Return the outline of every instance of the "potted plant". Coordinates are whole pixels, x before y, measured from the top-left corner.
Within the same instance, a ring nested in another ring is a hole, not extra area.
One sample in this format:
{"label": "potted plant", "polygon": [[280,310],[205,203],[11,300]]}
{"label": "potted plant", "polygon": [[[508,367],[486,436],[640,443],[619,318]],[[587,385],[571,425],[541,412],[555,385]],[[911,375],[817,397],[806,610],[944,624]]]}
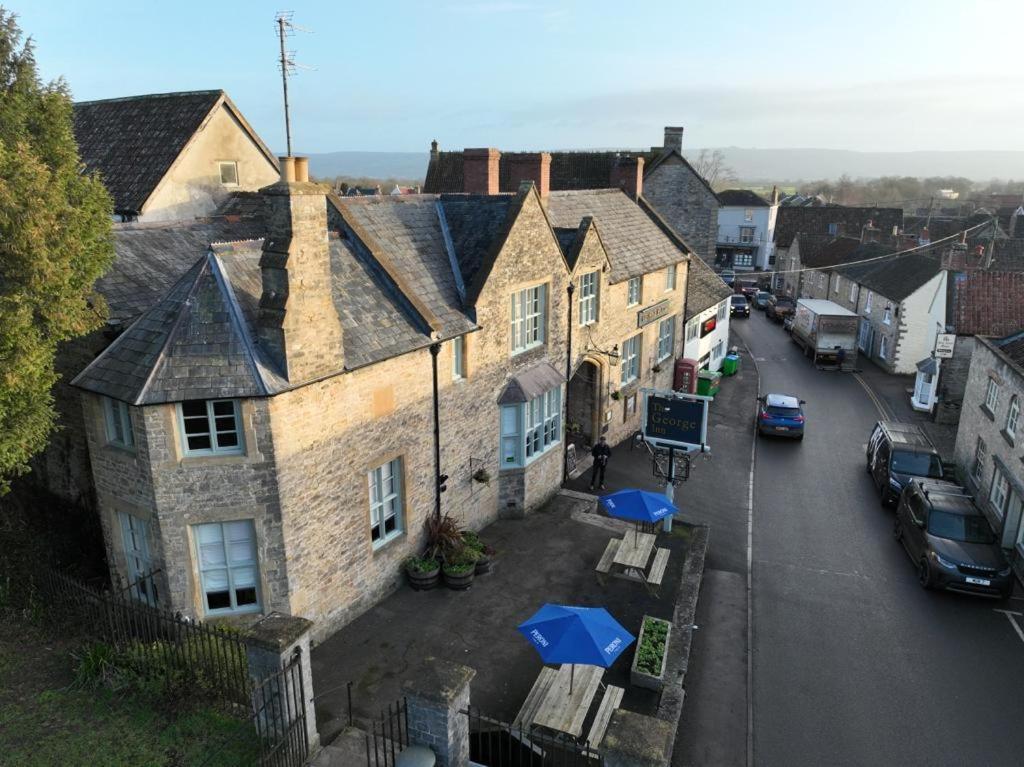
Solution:
{"label": "potted plant", "polygon": [[475,481],[482,484],[489,484],[491,478],[487,469],[482,467],[478,469],[473,473],[472,478]]}
{"label": "potted plant", "polygon": [[445,585],[454,590],[465,590],[471,585],[474,578],[477,557],[475,552],[467,547],[463,547],[461,551],[456,552],[447,557],[442,569]]}
{"label": "potted plant", "polygon": [[631,670],[631,684],[660,692],[664,686],[667,655],[671,630],[671,623],[665,620],[645,615],[638,640]]}
{"label": "potted plant", "polygon": [[610,395],[612,399],[617,400],[621,399],[621,391],[619,390],[614,390],[616,391],[612,391]]}
{"label": "potted plant", "polygon": [[475,575],[481,575],[490,571],[493,556],[496,552],[495,549],[481,540],[477,533],[470,531],[464,531],[462,535],[463,541],[466,547],[473,551],[476,555]]}
{"label": "potted plant", "polygon": [[411,587],[415,590],[429,590],[435,588],[440,579],[440,564],[436,558],[412,556],[405,561],[405,569]]}
{"label": "potted plant", "polygon": [[424,523],[426,543],[424,557],[440,561],[446,561],[448,556],[461,550],[463,546],[461,525],[454,518],[447,514],[439,517],[432,514],[427,516]]}
{"label": "potted plant", "polygon": [[656,363],[652,366],[652,372],[655,373],[659,373],[662,371],[662,367],[660,364]]}

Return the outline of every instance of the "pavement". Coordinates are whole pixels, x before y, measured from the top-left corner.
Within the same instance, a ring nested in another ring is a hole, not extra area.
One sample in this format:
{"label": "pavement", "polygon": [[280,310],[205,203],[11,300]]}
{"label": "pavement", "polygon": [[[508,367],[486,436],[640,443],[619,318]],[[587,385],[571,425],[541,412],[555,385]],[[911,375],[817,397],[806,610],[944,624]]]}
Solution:
{"label": "pavement", "polygon": [[[347,684],[353,682],[353,714],[357,724],[365,724],[402,697],[402,682],[409,668],[428,655],[471,666],[477,672],[471,686],[471,701],[483,714],[507,722],[514,718],[542,667],[540,658],[515,627],[547,602],[604,607],[631,632],[637,635],[644,614],[671,619],[690,528],[677,524],[672,535],[660,535],[658,545],[672,550],[659,598],[650,595],[640,583],[609,577],[605,586],[598,584],[594,570],[610,538],[633,527],[595,512],[593,498],[582,500],[560,496],[523,520],[500,520],[481,531],[481,537],[498,550],[491,574],[477,577],[469,591],[457,592],[440,587],[430,592],[415,592],[405,585],[378,605],[314,648],[312,655],[313,685],[318,724],[323,741],[328,742],[348,723]],[[605,681],[625,688],[624,708],[651,715],[658,707],[659,694],[628,684],[633,654],[629,649],[605,675]],[[592,525],[577,519],[592,518]]]}
{"label": "pavement", "polygon": [[747,322],[733,324],[734,332],[747,343],[758,363],[762,390],[794,393],[806,400],[807,432],[804,441],[758,440],[754,481],[752,584],[752,689],[753,763],[760,766],[875,765],[1019,765],[1024,763],[1024,729],[1020,725],[1021,684],[1024,679],[1024,637],[1012,613],[1024,613],[1024,602],[1017,599],[1008,604],[920,589],[912,563],[892,537],[892,510],[881,507],[875,490],[864,469],[864,448],[873,422],[892,416],[906,395],[900,380],[884,380],[867,366],[859,376],[815,370],[781,329],[757,313]]}

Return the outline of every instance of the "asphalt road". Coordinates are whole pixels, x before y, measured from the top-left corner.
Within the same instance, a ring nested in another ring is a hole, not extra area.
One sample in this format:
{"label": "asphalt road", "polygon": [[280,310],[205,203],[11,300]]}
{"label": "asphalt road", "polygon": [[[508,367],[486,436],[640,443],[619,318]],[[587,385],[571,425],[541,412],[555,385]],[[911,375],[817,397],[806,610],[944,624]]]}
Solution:
{"label": "asphalt road", "polygon": [[[1024,602],[1017,598],[1005,603],[921,590],[909,558],[891,535],[893,512],[882,507],[865,469],[864,446],[871,427],[880,414],[853,375],[816,371],[782,330],[756,311],[750,320],[731,323],[757,360],[763,392],[789,392],[806,400],[807,434],[803,442],[762,439],[757,446],[753,519],[753,725],[754,763],[762,767],[813,765],[1007,765],[1024,765],[1024,639],[1001,609],[1024,613]],[[1024,630],[1024,616],[1014,618]]]}

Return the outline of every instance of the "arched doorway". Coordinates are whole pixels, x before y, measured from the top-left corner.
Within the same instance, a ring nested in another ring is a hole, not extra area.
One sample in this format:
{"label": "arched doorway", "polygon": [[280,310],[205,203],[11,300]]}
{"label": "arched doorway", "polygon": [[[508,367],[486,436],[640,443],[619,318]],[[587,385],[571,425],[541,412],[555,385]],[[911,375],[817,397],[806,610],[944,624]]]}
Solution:
{"label": "arched doorway", "polygon": [[600,424],[599,420],[601,369],[593,360],[583,359],[568,384],[567,434],[570,441],[577,446],[578,451],[589,450],[599,434]]}

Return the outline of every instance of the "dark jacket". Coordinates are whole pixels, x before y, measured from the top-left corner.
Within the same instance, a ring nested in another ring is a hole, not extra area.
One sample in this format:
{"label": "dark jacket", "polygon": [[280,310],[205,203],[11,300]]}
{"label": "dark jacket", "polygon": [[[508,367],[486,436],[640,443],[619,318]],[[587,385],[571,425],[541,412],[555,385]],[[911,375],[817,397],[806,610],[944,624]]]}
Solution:
{"label": "dark jacket", "polygon": [[591,454],[596,462],[602,465],[606,465],[612,453],[611,448],[606,444],[598,443],[591,449]]}

